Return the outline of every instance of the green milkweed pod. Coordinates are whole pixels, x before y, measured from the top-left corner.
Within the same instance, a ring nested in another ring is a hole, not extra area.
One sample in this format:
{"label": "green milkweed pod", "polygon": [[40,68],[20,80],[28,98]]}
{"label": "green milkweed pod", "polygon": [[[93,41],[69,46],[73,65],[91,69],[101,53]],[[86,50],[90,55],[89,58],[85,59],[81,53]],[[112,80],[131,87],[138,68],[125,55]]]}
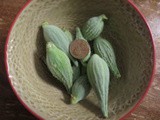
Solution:
{"label": "green milkweed pod", "polygon": [[84,99],[89,93],[91,89],[91,87],[88,81],[87,75],[82,75],[84,76],[81,76],[77,79],[73,85],[72,89],[71,98],[71,104],[75,104]]}
{"label": "green milkweed pod", "polygon": [[66,88],[69,93],[70,93],[71,88],[73,84],[73,72],[70,61],[67,55],[62,51],[55,46],[52,42],[48,42],[46,46],[46,62],[47,66],[54,77],[58,79],[59,81],[63,83],[63,84]]}
{"label": "green milkweed pod", "polygon": [[89,41],[91,41],[98,37],[102,32],[104,27],[104,20],[107,20],[107,18],[104,14],[96,17],[94,17],[90,18],[87,22],[83,27],[82,29],[82,33],[85,39]]}
{"label": "green milkweed pod", "polygon": [[[77,27],[76,30],[76,39],[78,40],[82,40],[87,41],[83,36],[81,31],[79,27]],[[91,55],[91,49],[88,54],[85,58],[81,60],[82,65],[86,66],[87,63],[86,63],[89,59]]]}
{"label": "green milkweed pod", "polygon": [[89,81],[97,96],[99,100],[102,113],[103,113],[104,117],[108,117],[108,100],[109,86],[110,76],[109,69],[107,64],[103,59],[98,56],[99,55],[94,54],[89,61],[87,67],[87,73]]}
{"label": "green milkweed pod", "polygon": [[117,66],[115,54],[112,46],[107,40],[102,38],[103,37],[98,37],[98,38],[94,40],[94,50],[96,54],[97,54],[105,60],[108,65],[110,69],[117,78],[120,78],[121,76],[120,72],[119,71]]}
{"label": "green milkweed pod", "polygon": [[42,24],[43,31],[44,37],[47,42],[53,42],[55,45],[57,47],[65,53],[66,53],[66,54],[72,61],[77,67],[78,65],[78,61],[77,61],[70,55],[69,50],[70,41],[69,40],[65,33],[58,27],[53,25],[50,25],[46,22]]}
{"label": "green milkweed pod", "polygon": [[67,36],[70,43],[73,41],[73,37],[70,31],[66,29],[64,29],[64,32],[66,36]]}

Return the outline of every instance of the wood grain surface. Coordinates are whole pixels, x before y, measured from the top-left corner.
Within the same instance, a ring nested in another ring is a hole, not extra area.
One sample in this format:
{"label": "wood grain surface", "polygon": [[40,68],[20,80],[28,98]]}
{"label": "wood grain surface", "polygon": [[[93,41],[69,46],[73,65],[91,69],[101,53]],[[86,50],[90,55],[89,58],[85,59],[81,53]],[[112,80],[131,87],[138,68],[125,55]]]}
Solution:
{"label": "wood grain surface", "polygon": [[[8,83],[5,71],[4,62],[4,46],[9,28],[15,17],[15,16],[20,9],[27,1],[28,0],[0,0],[0,57],[1,55],[0,64],[0,120],[36,120],[36,118],[32,115],[22,106],[13,93]],[[160,0],[132,0],[138,7],[142,13],[143,13],[147,20],[151,29],[156,47],[156,75],[155,73],[154,81],[147,96],[146,96],[144,100],[141,104],[126,120],[160,120],[160,68]]]}

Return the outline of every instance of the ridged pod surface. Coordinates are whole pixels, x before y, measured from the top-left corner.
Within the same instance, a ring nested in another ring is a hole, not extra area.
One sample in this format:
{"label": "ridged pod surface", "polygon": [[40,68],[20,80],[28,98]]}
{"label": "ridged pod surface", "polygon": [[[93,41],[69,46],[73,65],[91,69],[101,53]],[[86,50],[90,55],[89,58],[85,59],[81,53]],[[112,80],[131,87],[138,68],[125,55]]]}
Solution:
{"label": "ridged pod surface", "polygon": [[102,113],[103,113],[104,117],[108,117],[108,98],[109,88],[110,74],[109,69],[107,64],[103,59],[98,56],[99,55],[94,54],[89,61],[87,67],[87,73],[89,81],[97,96],[99,100]]}
{"label": "ridged pod surface", "polygon": [[62,51],[55,46],[52,42],[48,42],[46,46],[46,60],[47,66],[54,77],[58,79],[59,81],[63,83],[63,84],[66,88],[69,93],[73,84],[73,72],[70,61],[67,55]]}
{"label": "ridged pod surface", "polygon": [[94,52],[104,59],[105,61],[108,65],[110,69],[113,73],[115,77],[120,78],[121,76],[121,75],[117,66],[115,53],[114,52],[112,45],[105,39],[101,37],[98,37],[98,38],[94,40]]}
{"label": "ridged pod surface", "polygon": [[104,20],[107,20],[107,18],[104,14],[96,17],[94,17],[90,18],[83,27],[82,29],[82,33],[85,39],[89,41],[91,41],[98,37],[102,32],[104,27]]}
{"label": "ridged pod surface", "polygon": [[87,75],[82,75],[84,76],[81,76],[77,79],[73,85],[72,89],[71,98],[71,103],[74,104],[75,104],[84,99],[89,93],[91,89],[90,83],[89,83]]}
{"label": "ridged pod surface", "polygon": [[44,37],[47,42],[53,42],[57,48],[61,49],[65,54],[66,52],[66,54],[76,66],[78,66],[78,62],[70,55],[69,50],[70,41],[68,37],[68,35],[67,37],[63,30],[56,26],[52,25],[50,25],[46,22],[42,24],[43,31]]}

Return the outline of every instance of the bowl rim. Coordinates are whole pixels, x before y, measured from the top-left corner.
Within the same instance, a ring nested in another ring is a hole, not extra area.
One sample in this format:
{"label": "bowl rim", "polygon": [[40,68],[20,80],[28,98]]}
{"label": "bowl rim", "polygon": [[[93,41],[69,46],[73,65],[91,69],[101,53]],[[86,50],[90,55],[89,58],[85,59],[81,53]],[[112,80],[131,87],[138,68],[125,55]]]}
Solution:
{"label": "bowl rim", "polygon": [[[138,106],[139,108],[139,106],[144,99],[148,92],[151,87],[152,84],[154,80],[154,76],[156,67],[156,54],[155,45],[151,31],[149,24],[147,23],[147,19],[145,18],[143,14],[135,4],[132,0],[127,0],[129,4],[133,7],[140,16],[145,24],[146,24],[148,30],[150,35],[150,39],[152,44],[153,50],[153,67],[152,72],[149,83],[144,93],[134,106],[131,109],[131,110],[120,118],[120,120],[124,120],[131,115],[131,113],[135,111]],[[4,56],[5,67],[7,76],[7,78],[12,89],[14,93],[22,105],[33,115],[40,120],[45,120],[42,116],[38,114],[27,105],[21,98],[16,91],[16,90],[12,84],[10,77],[8,62],[7,63],[8,58],[7,54],[8,48],[8,44],[12,30],[16,22],[21,14],[25,9],[33,0],[28,0],[26,3],[20,10],[16,16],[10,27],[7,37],[5,45]]]}

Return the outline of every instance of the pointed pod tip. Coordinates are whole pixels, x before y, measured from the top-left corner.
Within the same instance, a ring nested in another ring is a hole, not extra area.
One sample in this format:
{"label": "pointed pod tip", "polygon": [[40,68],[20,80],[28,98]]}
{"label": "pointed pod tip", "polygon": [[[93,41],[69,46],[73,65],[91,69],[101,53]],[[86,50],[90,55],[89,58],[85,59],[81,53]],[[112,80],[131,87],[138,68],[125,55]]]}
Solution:
{"label": "pointed pod tip", "polygon": [[114,75],[117,79],[121,78],[121,75],[118,68],[114,71],[116,72],[113,71]]}
{"label": "pointed pod tip", "polygon": [[108,110],[103,111],[102,109],[103,116],[104,118],[108,118],[109,115]]}
{"label": "pointed pod tip", "polygon": [[66,32],[70,31],[64,27],[62,27],[62,31]]}
{"label": "pointed pod tip", "polygon": [[76,27],[76,35],[82,35],[81,31],[79,27]]}
{"label": "pointed pod tip", "polygon": [[108,113],[104,113],[103,116],[106,118],[108,118]]}

